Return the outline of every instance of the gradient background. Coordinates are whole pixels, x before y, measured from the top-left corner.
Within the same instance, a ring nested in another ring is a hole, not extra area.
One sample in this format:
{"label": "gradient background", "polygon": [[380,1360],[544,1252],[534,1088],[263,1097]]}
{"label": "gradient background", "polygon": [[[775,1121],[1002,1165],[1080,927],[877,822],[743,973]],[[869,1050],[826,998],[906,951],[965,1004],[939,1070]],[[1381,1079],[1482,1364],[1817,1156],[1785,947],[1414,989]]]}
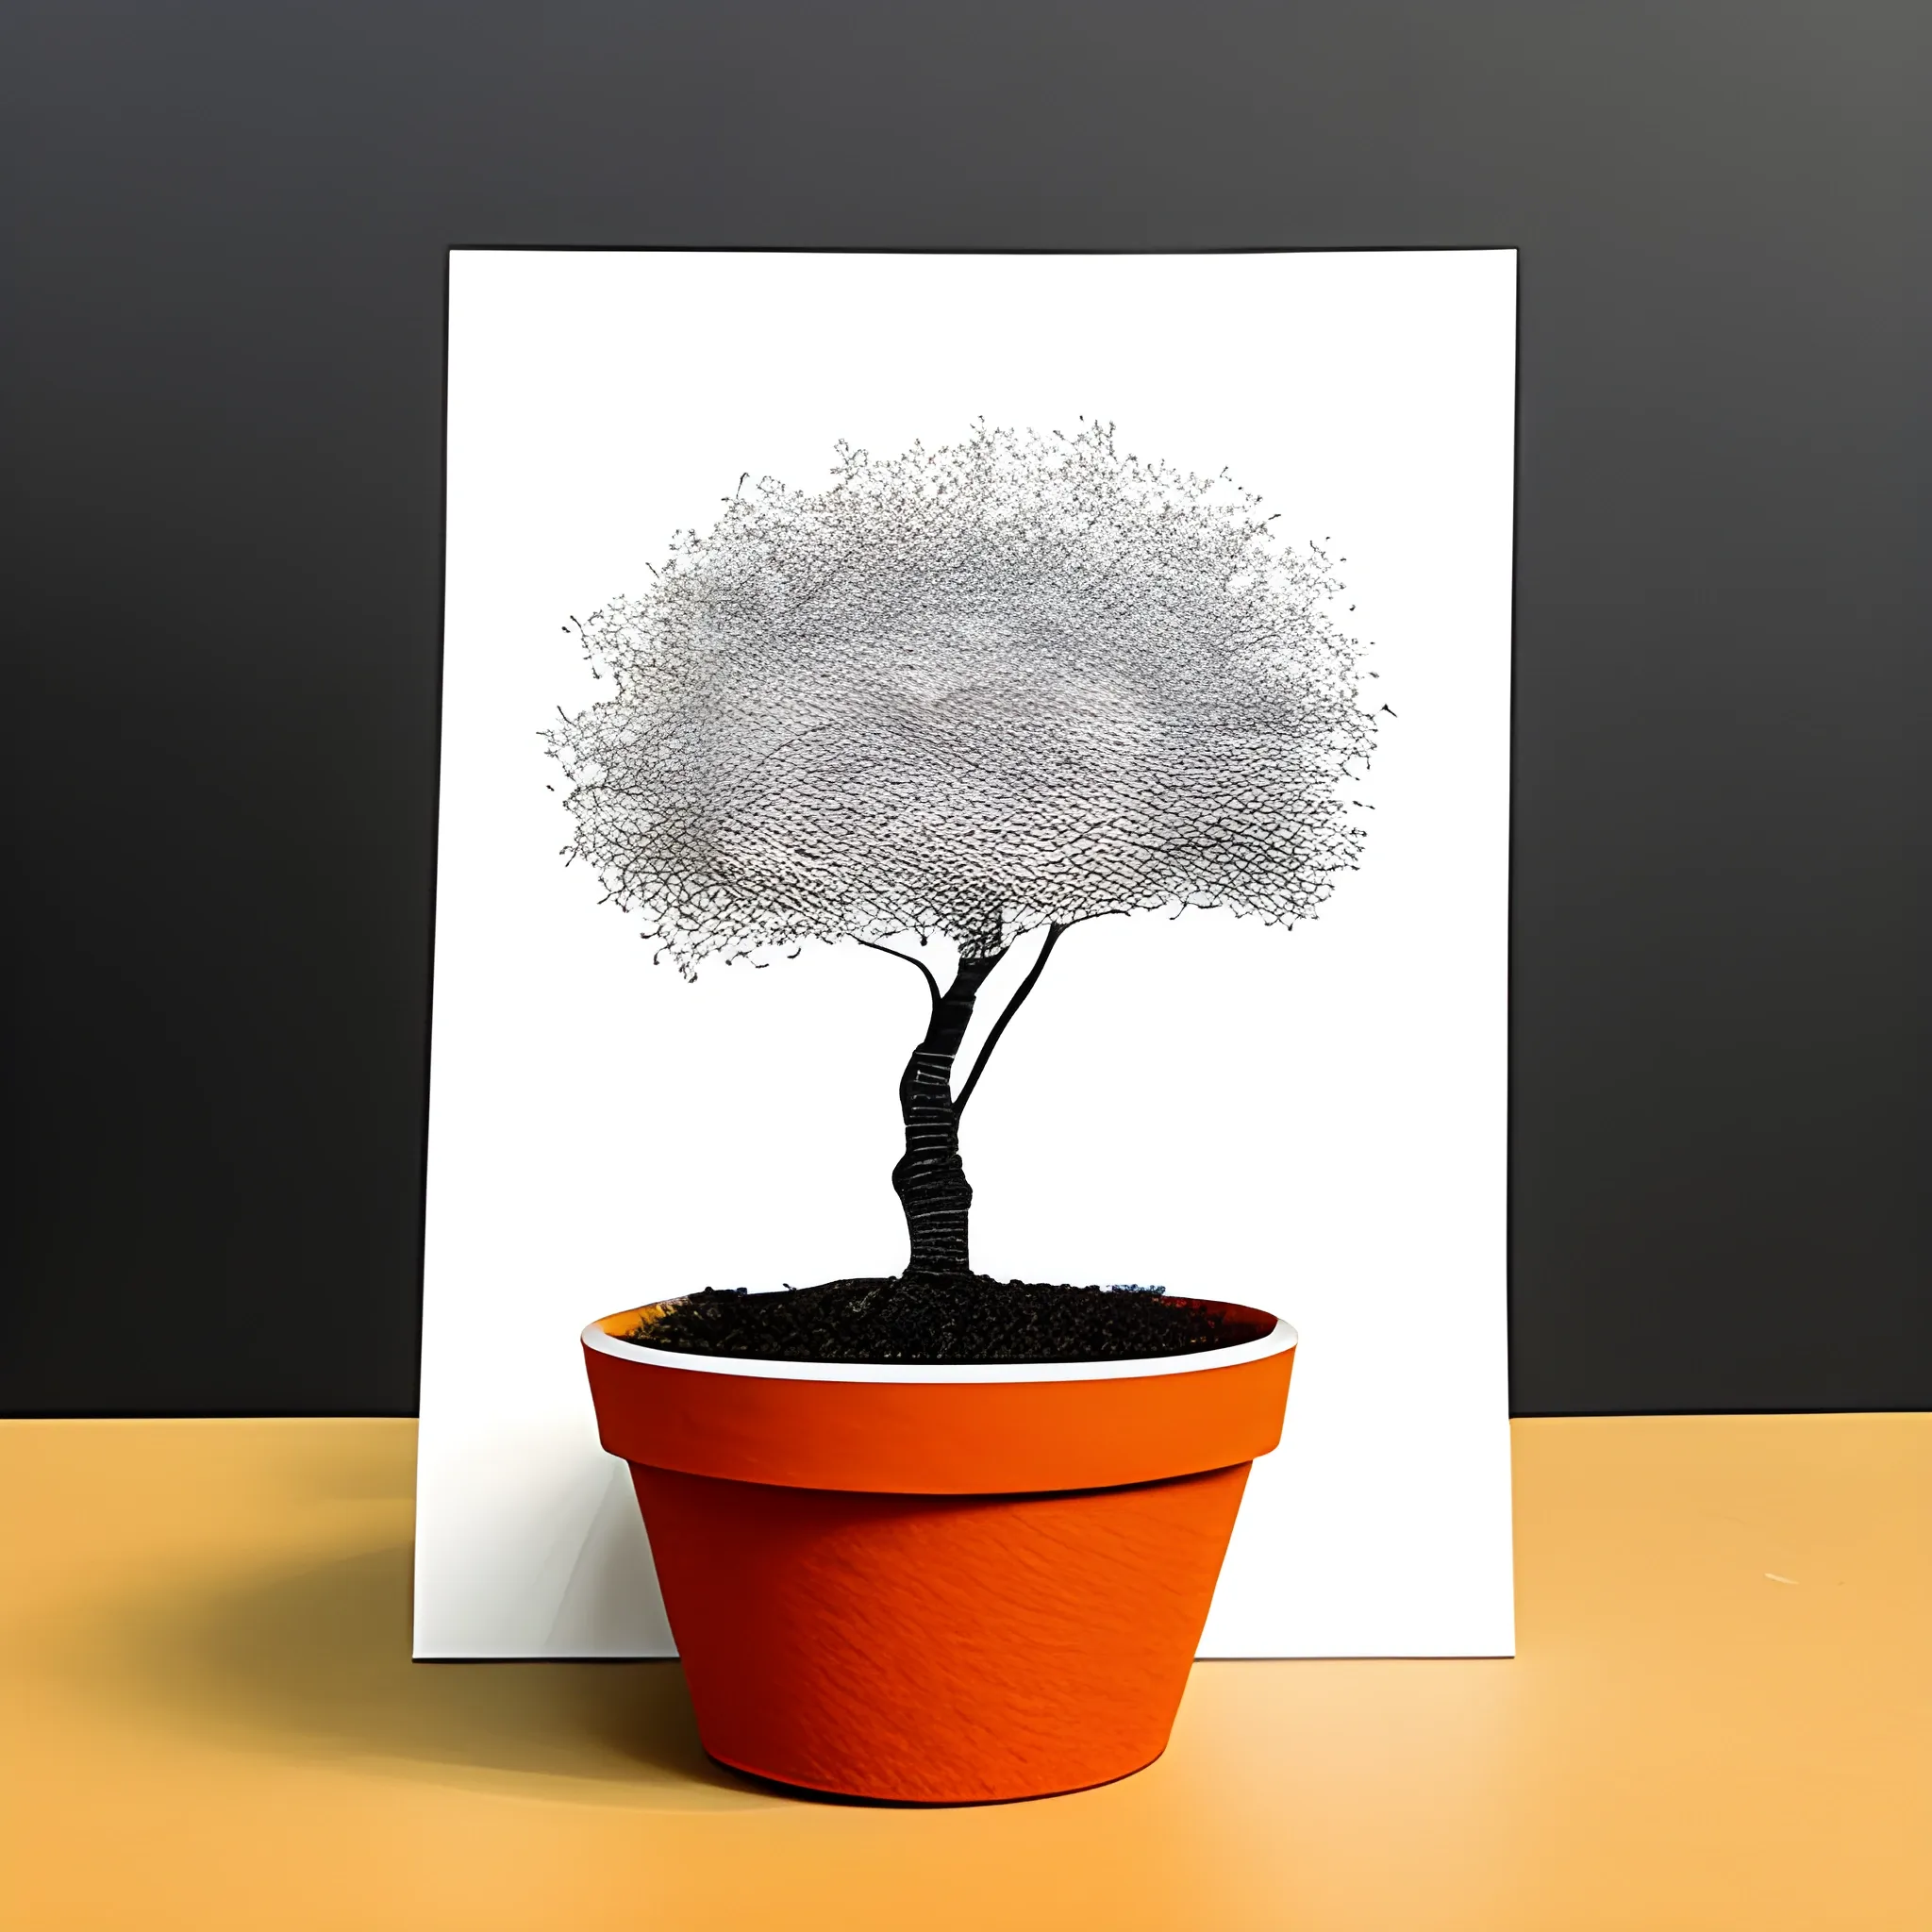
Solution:
{"label": "gradient background", "polygon": [[4,26],[8,640],[9,1245],[0,1406],[14,1413],[408,1413],[415,1400],[438,689],[444,258],[450,244],[1075,248],[1517,246],[1522,289],[1513,944],[1512,1403],[1521,1413],[1932,1407],[1924,1227],[1927,624],[1932,16],[1915,0],[1684,0],[1680,5],[1089,0],[504,5],[504,0],[15,0]]}

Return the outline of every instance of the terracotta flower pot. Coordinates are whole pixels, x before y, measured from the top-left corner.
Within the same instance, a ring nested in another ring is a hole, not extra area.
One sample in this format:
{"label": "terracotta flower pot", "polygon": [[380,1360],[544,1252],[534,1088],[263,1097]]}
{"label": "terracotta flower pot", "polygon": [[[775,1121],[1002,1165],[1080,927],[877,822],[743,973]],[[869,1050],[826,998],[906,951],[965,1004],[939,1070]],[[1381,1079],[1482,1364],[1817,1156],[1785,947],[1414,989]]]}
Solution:
{"label": "terracotta flower pot", "polygon": [[1193,1356],[1101,1363],[946,1366],[816,1364],[677,1354],[620,1341],[649,1310],[630,1310],[591,1324],[582,1338],[604,1447],[629,1462],[706,1750],[729,1766],[798,1787],[900,1802],[969,1803],[1036,1796],[1107,1783],[1145,1766],[1164,1750],[1253,1458],[1278,1442],[1295,1342],[1293,1331],[1261,1311],[1221,1304],[1253,1339]]}

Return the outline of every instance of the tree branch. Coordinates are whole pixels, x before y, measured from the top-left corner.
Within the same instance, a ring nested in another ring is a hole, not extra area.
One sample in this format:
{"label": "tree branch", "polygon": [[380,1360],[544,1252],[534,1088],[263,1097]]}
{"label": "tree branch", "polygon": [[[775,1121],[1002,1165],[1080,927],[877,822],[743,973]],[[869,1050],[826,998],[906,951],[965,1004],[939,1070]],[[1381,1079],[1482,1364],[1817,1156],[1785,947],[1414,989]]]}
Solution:
{"label": "tree branch", "polygon": [[923,962],[911,956],[877,942],[860,939],[857,943],[904,961],[919,971],[926,982],[933,1009],[937,1009],[941,1000],[941,991],[933,974]]}
{"label": "tree branch", "polygon": [[1051,953],[1067,925],[1051,922],[1046,939],[1033,965],[989,1032],[971,1072],[954,1104],[956,1116],[962,1113],[1002,1034],[1037,982]]}

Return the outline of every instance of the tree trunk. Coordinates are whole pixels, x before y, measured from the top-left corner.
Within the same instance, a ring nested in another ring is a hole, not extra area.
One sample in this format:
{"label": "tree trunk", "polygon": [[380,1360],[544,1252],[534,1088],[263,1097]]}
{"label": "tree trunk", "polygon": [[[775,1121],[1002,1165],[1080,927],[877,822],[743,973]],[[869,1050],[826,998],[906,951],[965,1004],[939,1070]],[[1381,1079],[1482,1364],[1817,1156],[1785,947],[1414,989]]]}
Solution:
{"label": "tree trunk", "polygon": [[898,1089],[906,1132],[906,1153],[892,1171],[892,1182],[905,1209],[910,1243],[907,1278],[945,1278],[969,1273],[968,1220],[972,1195],[958,1150],[958,1107],[951,1091],[954,1063],[971,1020],[977,993],[1002,955],[961,958],[952,984],[934,1006],[926,1034],[908,1062]]}

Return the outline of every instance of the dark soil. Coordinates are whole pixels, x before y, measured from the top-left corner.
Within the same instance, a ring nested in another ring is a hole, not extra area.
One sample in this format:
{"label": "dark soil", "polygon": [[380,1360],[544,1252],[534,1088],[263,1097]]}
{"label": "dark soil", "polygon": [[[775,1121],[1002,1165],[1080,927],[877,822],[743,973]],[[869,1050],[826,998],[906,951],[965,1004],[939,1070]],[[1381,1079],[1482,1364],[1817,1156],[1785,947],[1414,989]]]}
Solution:
{"label": "dark soil", "polygon": [[625,1339],[656,1348],[712,1356],[820,1362],[936,1364],[1078,1362],[1175,1356],[1236,1345],[1266,1332],[1248,1321],[1224,1317],[1212,1307],[1150,1291],[1017,1283],[971,1274],[948,1279],[858,1278],[768,1294],[707,1290],[686,1298]]}

